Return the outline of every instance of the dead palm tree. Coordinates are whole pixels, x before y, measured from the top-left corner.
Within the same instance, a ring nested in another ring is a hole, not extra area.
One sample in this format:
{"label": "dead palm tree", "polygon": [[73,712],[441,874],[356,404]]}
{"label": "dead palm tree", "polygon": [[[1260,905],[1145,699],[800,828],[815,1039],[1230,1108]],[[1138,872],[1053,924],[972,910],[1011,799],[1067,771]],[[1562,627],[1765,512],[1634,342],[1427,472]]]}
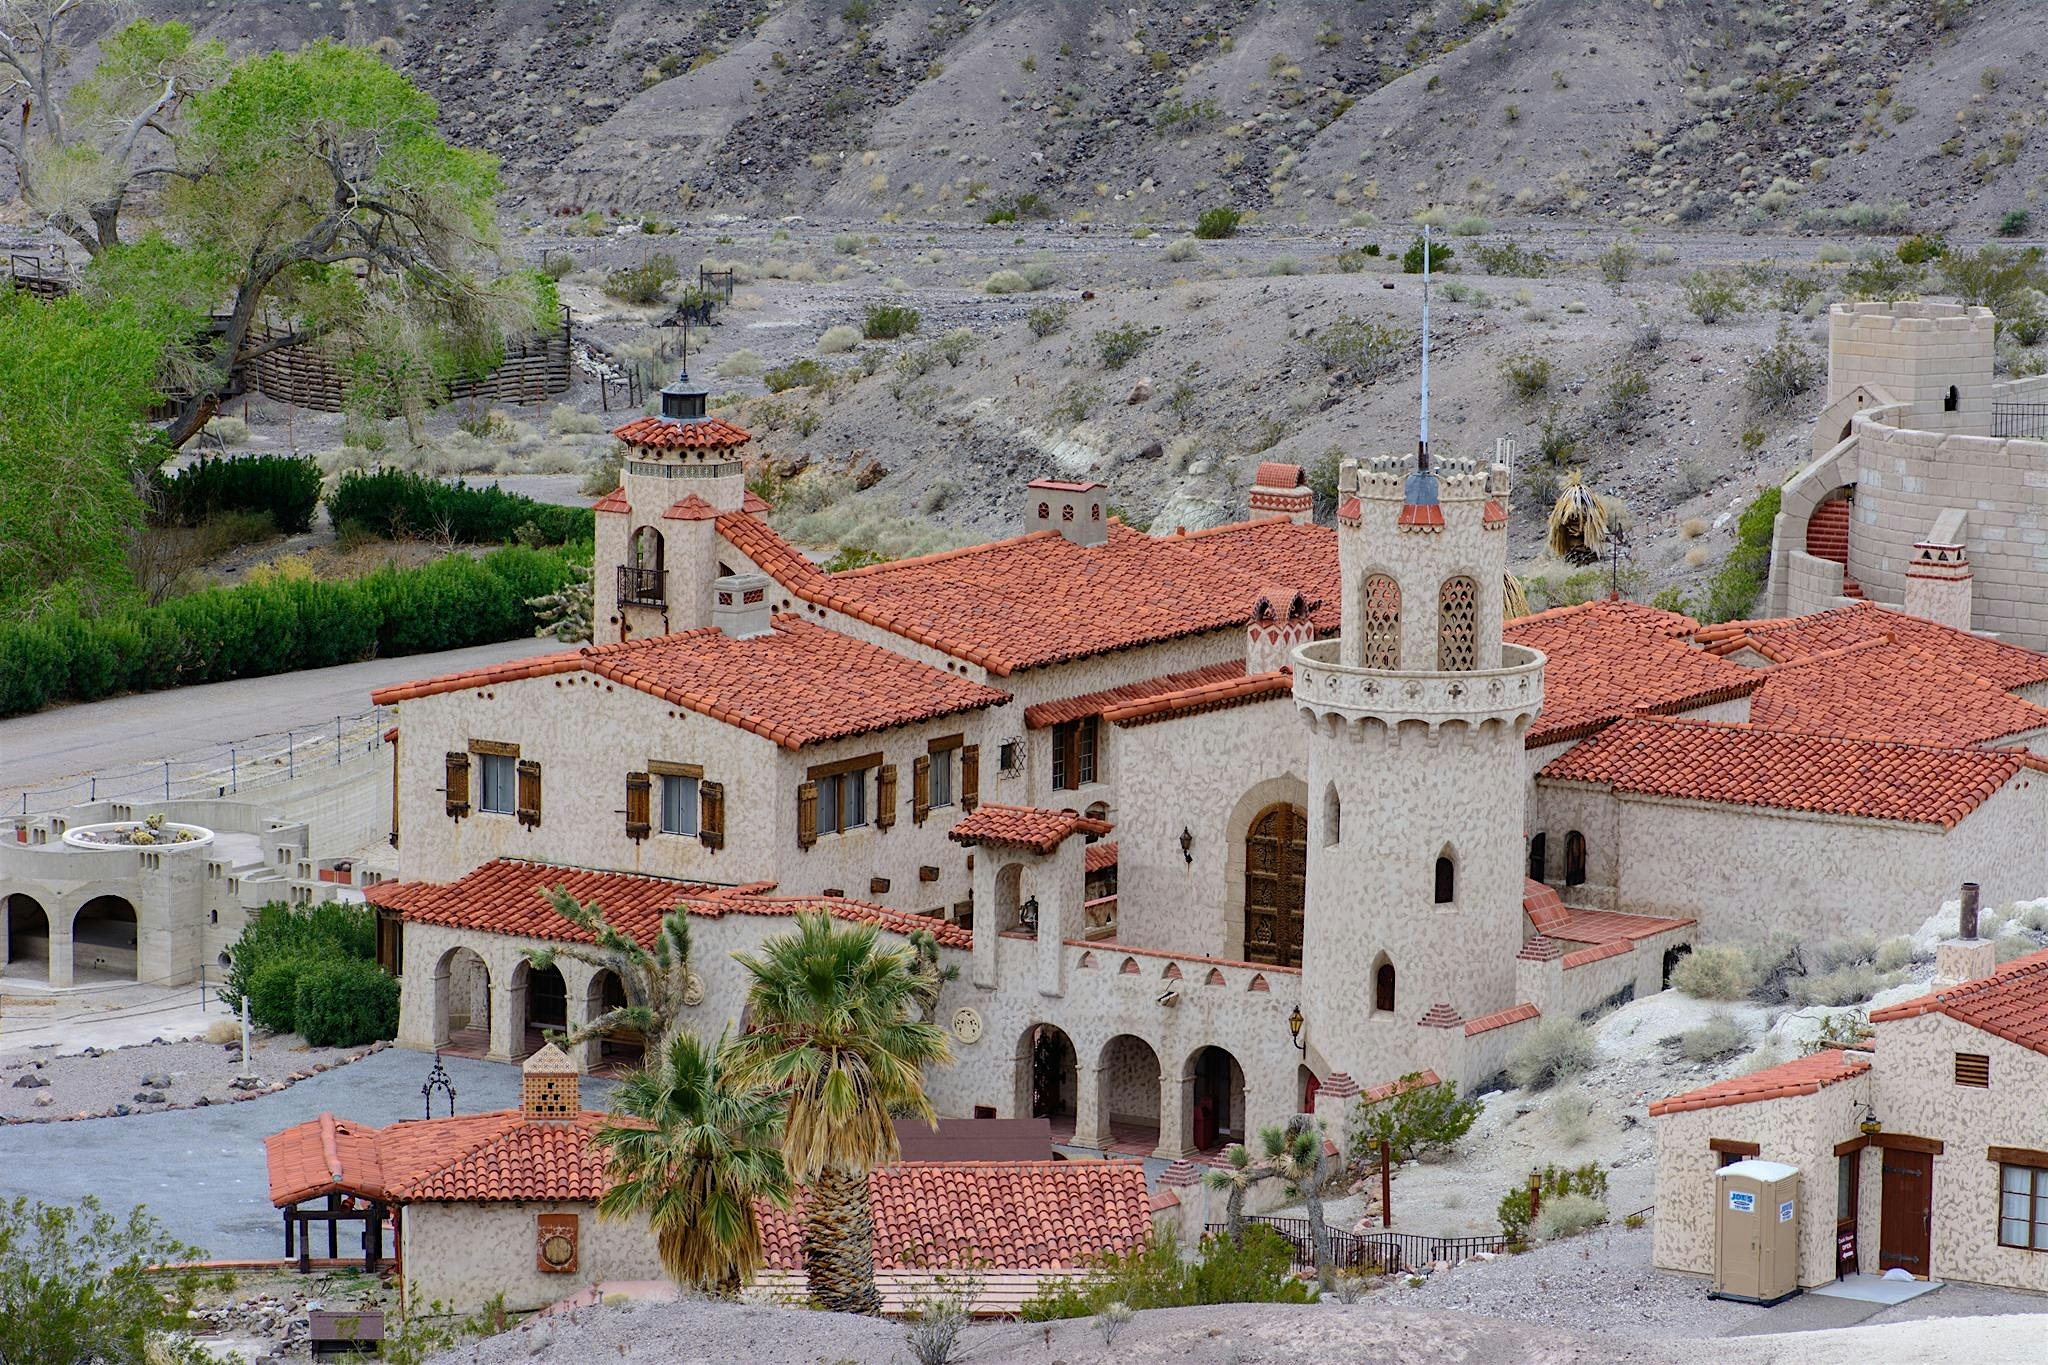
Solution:
{"label": "dead palm tree", "polygon": [[737,1083],[720,1047],[708,1048],[692,1034],[681,1033],[613,1093],[611,1118],[595,1133],[594,1144],[606,1151],[612,1184],[598,1202],[599,1215],[612,1219],[647,1218],[664,1269],[678,1285],[732,1297],[761,1266],[764,1258],[757,1200],[787,1206],[791,1190],[780,1147],[782,1108],[774,1094]]}
{"label": "dead palm tree", "polygon": [[1230,1146],[1224,1153],[1225,1166],[1207,1171],[1205,1181],[1209,1188],[1227,1191],[1226,1208],[1226,1234],[1233,1245],[1242,1245],[1244,1222],[1243,1204],[1248,1193],[1259,1181],[1272,1174],[1271,1169],[1253,1162],[1249,1151],[1241,1142]]}
{"label": "dead palm tree", "polygon": [[1284,1128],[1275,1124],[1261,1130],[1260,1137],[1269,1170],[1287,1182],[1303,1198],[1319,1282],[1329,1283],[1332,1261],[1321,1196],[1326,1170],[1323,1134],[1309,1115],[1299,1113],[1290,1118]]}
{"label": "dead palm tree", "polygon": [[570,1031],[560,1041],[564,1048],[623,1029],[637,1030],[645,1040],[647,1056],[661,1057],[675,1038],[683,1033],[683,1015],[696,980],[691,963],[691,940],[686,911],[676,909],[665,915],[651,949],[611,925],[597,901],[579,902],[561,886],[541,890],[558,915],[590,936],[595,947],[569,946],[526,950],[525,957],[533,970],[546,969],[560,956],[618,974],[627,1002]]}
{"label": "dead palm tree", "polygon": [[935,1120],[923,1087],[923,1067],[951,1060],[944,1032],[923,1019],[919,1002],[929,986],[917,973],[910,950],[885,947],[873,926],[842,928],[821,913],[798,915],[795,931],[770,940],[759,955],[734,955],[752,979],[746,1001],[750,1027],[731,1047],[739,1076],[780,1094],[785,1102],[784,1159],[792,1178],[809,1187],[803,1253],[812,1300],[823,1308],[876,1315],[881,1305],[874,1279],[868,1172],[899,1159],[892,1114]]}
{"label": "dead palm tree", "polygon": [[1553,556],[1575,564],[1597,563],[1607,533],[1610,511],[1608,503],[1584,483],[1581,471],[1573,470],[1563,481],[1548,518],[1546,546]]}
{"label": "dead palm tree", "polygon": [[1512,620],[1529,614],[1530,608],[1526,591],[1522,583],[1513,574],[1504,574],[1503,591],[1504,618]]}

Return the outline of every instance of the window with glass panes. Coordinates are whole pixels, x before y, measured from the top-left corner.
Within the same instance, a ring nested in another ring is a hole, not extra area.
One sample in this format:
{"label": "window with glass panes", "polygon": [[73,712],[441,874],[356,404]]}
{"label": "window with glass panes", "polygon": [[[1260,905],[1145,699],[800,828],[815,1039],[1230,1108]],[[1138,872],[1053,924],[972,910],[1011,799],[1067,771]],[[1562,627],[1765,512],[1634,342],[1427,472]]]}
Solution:
{"label": "window with glass panes", "polygon": [[866,782],[867,773],[864,768],[817,778],[817,832],[821,834],[841,832],[868,824]]}
{"label": "window with glass panes", "polygon": [[477,755],[479,766],[479,810],[488,813],[514,813],[517,807],[517,756],[513,754],[483,753]]}
{"label": "window with glass panes", "polygon": [[1999,1241],[2001,1245],[2048,1252],[2048,1169],[2007,1163],[2000,1166],[2001,1186]]}
{"label": "window with glass panes", "polygon": [[1071,790],[1097,781],[1097,760],[1098,718],[1091,716],[1078,721],[1055,725],[1053,739],[1053,784],[1054,789]]}
{"label": "window with glass panes", "polygon": [[673,773],[660,775],[660,831],[666,834],[695,836],[699,831],[699,779],[693,775]]}

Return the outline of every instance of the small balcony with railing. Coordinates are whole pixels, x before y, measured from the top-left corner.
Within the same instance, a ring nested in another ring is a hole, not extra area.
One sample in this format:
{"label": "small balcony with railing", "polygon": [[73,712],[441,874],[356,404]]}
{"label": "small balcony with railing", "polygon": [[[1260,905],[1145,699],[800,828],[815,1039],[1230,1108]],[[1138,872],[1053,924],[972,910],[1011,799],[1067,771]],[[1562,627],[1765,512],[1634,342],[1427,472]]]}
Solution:
{"label": "small balcony with railing", "polygon": [[661,608],[666,606],[664,572],[660,569],[622,565],[617,569],[618,577],[617,597],[621,604]]}

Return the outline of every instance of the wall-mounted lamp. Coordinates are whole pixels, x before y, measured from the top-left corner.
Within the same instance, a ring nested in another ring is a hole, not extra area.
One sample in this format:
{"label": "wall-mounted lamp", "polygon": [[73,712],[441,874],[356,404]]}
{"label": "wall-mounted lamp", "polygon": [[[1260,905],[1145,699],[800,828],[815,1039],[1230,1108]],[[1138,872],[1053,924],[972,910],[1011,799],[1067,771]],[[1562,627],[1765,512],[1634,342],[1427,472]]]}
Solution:
{"label": "wall-mounted lamp", "polygon": [[1302,1037],[1306,1019],[1297,1003],[1292,1009],[1287,1021],[1292,1040],[1298,1051],[1305,1053],[1306,1044]]}
{"label": "wall-mounted lamp", "polygon": [[1867,1105],[1864,1116],[1859,1124],[1859,1130],[1863,1135],[1874,1137],[1882,1131],[1882,1126],[1874,1110],[1874,1105]]}
{"label": "wall-mounted lamp", "polygon": [[1035,896],[1024,901],[1019,907],[1019,920],[1022,927],[1027,930],[1034,931],[1038,928],[1039,912],[1039,905]]}
{"label": "wall-mounted lamp", "polygon": [[1194,842],[1194,837],[1190,829],[1184,826],[1179,838],[1179,844],[1186,863],[1191,865],[1193,861],[1192,850]]}

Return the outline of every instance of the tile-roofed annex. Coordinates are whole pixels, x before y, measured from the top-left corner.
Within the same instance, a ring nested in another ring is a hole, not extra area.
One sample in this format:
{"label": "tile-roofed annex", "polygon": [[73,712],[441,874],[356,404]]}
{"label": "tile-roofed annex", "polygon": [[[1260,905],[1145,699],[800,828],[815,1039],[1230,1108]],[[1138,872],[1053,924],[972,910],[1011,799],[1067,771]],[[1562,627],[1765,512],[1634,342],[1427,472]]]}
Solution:
{"label": "tile-roofed annex", "polygon": [[2048,655],[1951,627],[1873,603],[1860,602],[1800,617],[1737,621],[1699,628],[1694,638],[1703,649],[1726,656],[1748,648],[1771,662],[1783,662],[1853,645],[1884,635],[2009,690],[2048,680]]}
{"label": "tile-roofed annex", "polygon": [[2048,950],[2022,957],[1998,967],[1992,975],[1964,982],[1930,994],[1869,1011],[1873,1025],[1939,1012],[2011,1043],[2048,1054]]}
{"label": "tile-roofed annex", "polygon": [[1647,1111],[1653,1116],[1811,1094],[1869,1071],[1869,1059],[1849,1054],[1840,1049],[1827,1049],[1769,1068],[1716,1082],[1681,1094],[1651,1101]]}
{"label": "tile-roofed annex", "polygon": [[1506,642],[1542,650],[1546,656],[1543,705],[1524,742],[1531,748],[1581,738],[1622,717],[1647,711],[1655,715],[1679,712],[1747,696],[1764,683],[1756,672],[1693,647],[1687,640],[1698,624],[1686,616],[1628,602],[1596,601],[1509,620],[1502,631]]}
{"label": "tile-roofed annex", "polygon": [[1263,593],[1280,583],[1302,592],[1315,609],[1318,628],[1334,629],[1338,614],[1334,534],[1326,528],[1293,525],[1284,516],[1176,536],[1149,536],[1113,522],[1102,545],[1080,546],[1049,530],[975,546],[827,575],[754,516],[727,512],[717,522],[719,534],[794,596],[1008,677],[1012,672],[1235,627],[1247,623]]}
{"label": "tile-roofed annex", "polygon": [[1525,878],[1523,910],[1537,936],[1580,944],[1605,944],[1611,942],[1631,942],[1689,926],[1697,922],[1689,918],[1667,918],[1631,913],[1577,909],[1566,906],[1554,889],[1539,881]]}
{"label": "tile-roofed annex", "polygon": [[1137,681],[1070,697],[1041,702],[1027,707],[1024,712],[1027,729],[1041,729],[1101,714],[1107,709],[1128,702],[1136,702],[1205,684],[1226,682],[1245,677],[1245,663],[1241,660],[1233,660]]}
{"label": "tile-roofed annex", "polygon": [[1880,635],[1861,642],[1759,669],[1765,682],[1751,697],[1750,722],[1761,727],[1928,744],[1959,745],[1990,743],[2048,729],[2048,710],[2020,699],[1989,680],[1961,668],[1917,646]]}
{"label": "tile-roofed annex", "polygon": [[662,514],[664,519],[693,521],[704,520],[715,520],[719,515],[718,511],[700,495],[692,493],[685,496],[668,507]]}
{"label": "tile-roofed annex", "polygon": [[2017,775],[2029,769],[2048,772],[2048,763],[2019,750],[1932,746],[1801,734],[1736,724],[1644,717],[1619,721],[1552,760],[1538,773],[1539,780],[1588,783],[1624,793],[1952,827]]}
{"label": "tile-roofed annex", "polygon": [[[978,1266],[992,1270],[1079,1267],[1104,1254],[1126,1252],[1144,1243],[1151,1233],[1151,1203],[1141,1162],[1084,1159],[1000,1162],[915,1162],[879,1168],[869,1175],[875,1261],[877,1270]],[[793,1207],[786,1211],[760,1205],[763,1247],[769,1269],[789,1270],[802,1268],[802,1230],[808,1190],[799,1190]]]}
{"label": "tile-roofed annex", "polygon": [[962,845],[1017,848],[1041,854],[1053,852],[1066,838],[1076,834],[1101,836],[1110,833],[1114,827],[1107,822],[1087,817],[1073,811],[1013,806],[985,802],[950,828],[949,837]]}
{"label": "tile-roofed annex", "polygon": [[621,485],[605,495],[592,505],[593,512],[630,514],[631,506]]}
{"label": "tile-roofed annex", "polygon": [[735,640],[715,626],[523,659],[380,689],[371,695],[377,705],[529,678],[585,671],[763,736],[789,749],[1008,703],[1008,694],[789,615],[775,617],[772,633]]}
{"label": "tile-roofed annex", "polygon": [[1103,719],[1114,725],[1129,727],[1260,702],[1292,695],[1292,673],[1287,668],[1184,688],[1110,706],[1102,712]]}
{"label": "tile-roofed annex", "polygon": [[589,942],[591,937],[555,913],[542,891],[559,886],[580,901],[597,901],[612,925],[643,944],[652,944],[662,917],[680,907],[693,916],[716,918],[731,915],[785,916],[816,910],[848,922],[871,924],[902,935],[928,930],[941,945],[963,949],[971,945],[971,932],[948,922],[843,897],[776,897],[756,888],[715,887],[647,874],[611,872],[510,858],[493,859],[453,882],[385,881],[363,888],[366,901],[399,912],[406,921],[474,929],[497,934],[570,942]]}
{"label": "tile-roofed annex", "polygon": [[748,443],[752,438],[747,430],[720,418],[707,417],[685,422],[679,422],[649,415],[627,423],[612,431],[614,437],[627,444],[654,449],[729,449]]}

